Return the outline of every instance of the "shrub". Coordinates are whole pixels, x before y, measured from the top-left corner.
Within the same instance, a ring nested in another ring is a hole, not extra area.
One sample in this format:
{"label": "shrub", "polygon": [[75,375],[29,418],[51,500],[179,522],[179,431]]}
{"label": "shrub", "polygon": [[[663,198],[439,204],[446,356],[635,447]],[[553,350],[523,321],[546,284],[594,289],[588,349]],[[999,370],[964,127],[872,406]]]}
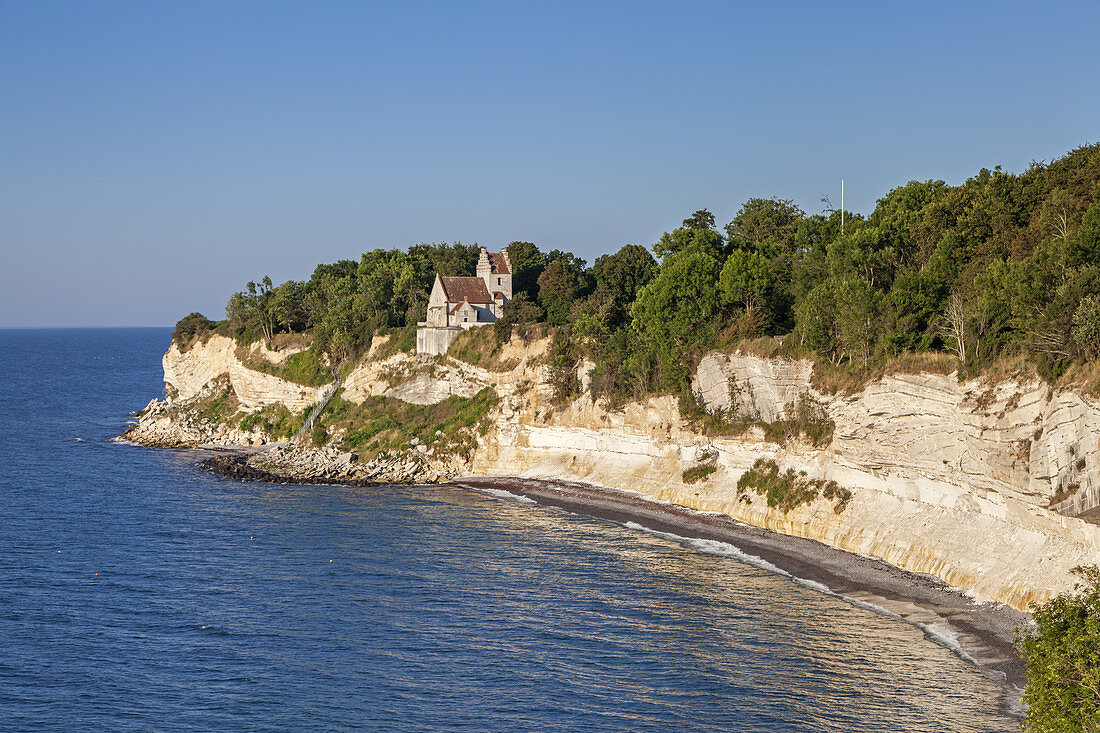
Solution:
{"label": "shrub", "polygon": [[447,355],[460,361],[477,366],[490,367],[493,356],[499,350],[500,345],[495,338],[490,327],[476,327],[468,329],[459,335],[447,350]]}
{"label": "shrub", "polygon": [[1073,592],[1062,594],[1042,605],[1033,608],[1034,629],[1026,632],[1017,629],[1016,644],[1026,663],[1027,683],[1023,699],[1028,708],[1024,725],[1025,731],[1100,731],[1100,566],[1080,566],[1074,570],[1085,582],[1076,584]]}
{"label": "shrub", "polygon": [[771,423],[764,423],[765,437],[770,441],[782,444],[803,435],[814,445],[822,448],[830,443],[835,429],[835,424],[829,417],[823,405],[809,394],[804,392],[800,394],[797,402],[788,402],[785,408],[786,419]]}
{"label": "shrub", "polygon": [[700,464],[683,471],[682,476],[683,483],[695,483],[706,480],[712,474],[717,470],[716,466],[708,464]]}
{"label": "shrub", "polygon": [[172,334],[172,338],[174,342],[182,346],[187,344],[196,336],[200,336],[212,330],[216,324],[200,313],[194,312],[177,321]]}
{"label": "shrub", "polygon": [[756,461],[753,466],[740,477],[737,486],[737,494],[744,497],[749,490],[766,498],[769,507],[778,507],[785,513],[798,506],[814,501],[819,496],[836,501],[834,509],[837,513],[843,512],[852,497],[851,492],[832,481],[808,478],[805,472],[797,472],[790,468],[781,473],[778,465],[774,460],[761,458]]}
{"label": "shrub", "polygon": [[293,436],[304,422],[304,413],[296,415],[280,403],[279,405],[266,406],[259,410],[248,414],[241,419],[240,430],[250,431],[258,427],[271,437],[280,438],[288,438]]}

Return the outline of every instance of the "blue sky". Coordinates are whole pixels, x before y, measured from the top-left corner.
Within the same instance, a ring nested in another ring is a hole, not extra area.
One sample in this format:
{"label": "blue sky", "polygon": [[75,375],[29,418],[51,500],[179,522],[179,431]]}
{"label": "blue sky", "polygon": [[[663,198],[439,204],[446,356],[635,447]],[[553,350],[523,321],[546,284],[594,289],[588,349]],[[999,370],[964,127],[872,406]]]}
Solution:
{"label": "blue sky", "polygon": [[806,211],[820,212],[822,194],[839,204],[840,178],[847,179],[847,208],[866,214],[886,191],[911,179],[960,182],[985,166],[1017,171],[1100,138],[1100,3],[877,3],[151,2],[0,0],[0,326],[168,325],[194,309],[219,319],[228,294],[267,273],[276,281],[308,278],[315,264],[424,241],[478,242],[493,249],[518,238],[592,259],[628,243],[650,244],[697,208],[708,207],[724,225],[751,196],[793,197]]}

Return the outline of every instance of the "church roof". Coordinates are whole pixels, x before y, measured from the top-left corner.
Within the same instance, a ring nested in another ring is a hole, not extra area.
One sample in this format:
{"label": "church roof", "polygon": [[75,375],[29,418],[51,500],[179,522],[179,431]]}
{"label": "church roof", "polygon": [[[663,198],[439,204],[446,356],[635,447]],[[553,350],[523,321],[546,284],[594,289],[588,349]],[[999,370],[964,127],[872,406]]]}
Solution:
{"label": "church roof", "polygon": [[511,274],[510,265],[506,252],[502,252],[496,253],[487,253],[491,268],[491,274]]}
{"label": "church roof", "polygon": [[484,279],[477,277],[449,277],[439,276],[445,297],[449,303],[460,302],[465,300],[471,303],[482,304],[491,304],[493,300],[488,291]]}

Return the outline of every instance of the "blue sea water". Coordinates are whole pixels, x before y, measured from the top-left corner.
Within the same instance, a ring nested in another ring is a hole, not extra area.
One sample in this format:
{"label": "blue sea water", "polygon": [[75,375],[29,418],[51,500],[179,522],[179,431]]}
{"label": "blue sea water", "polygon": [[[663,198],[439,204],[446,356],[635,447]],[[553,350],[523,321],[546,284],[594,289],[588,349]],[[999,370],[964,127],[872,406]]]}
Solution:
{"label": "blue sea water", "polygon": [[355,488],[245,484],[204,473],[193,452],[144,449],[111,441],[128,417],[162,389],[160,358],[170,339],[167,329],[0,330],[0,731],[135,731],[447,730],[494,731],[995,731],[1019,729],[1019,720],[1003,708],[1000,685],[913,626],[848,604],[736,559],[705,553],[639,529],[471,491],[412,487]]}

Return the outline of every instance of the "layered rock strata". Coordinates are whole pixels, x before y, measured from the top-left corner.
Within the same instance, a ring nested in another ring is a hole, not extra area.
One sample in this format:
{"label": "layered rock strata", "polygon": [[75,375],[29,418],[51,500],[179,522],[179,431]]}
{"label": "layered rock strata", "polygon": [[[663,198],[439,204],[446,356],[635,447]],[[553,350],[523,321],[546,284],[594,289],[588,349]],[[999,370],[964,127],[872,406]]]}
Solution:
{"label": "layered rock strata", "polygon": [[[418,404],[432,404],[452,395],[467,396],[491,385],[501,398],[492,427],[468,461],[452,456],[429,455],[417,445],[384,466],[296,448],[253,458],[254,464],[295,475],[320,475],[382,481],[443,482],[457,475],[514,475],[553,480],[584,481],[699,510],[721,513],[748,524],[880,558],[909,571],[933,574],[980,597],[1024,609],[1072,586],[1072,567],[1100,561],[1100,528],[1086,520],[1100,504],[1096,459],[1100,409],[1090,397],[1030,380],[960,381],[953,375],[895,374],[873,382],[855,394],[827,395],[812,388],[812,363],[713,353],[702,360],[693,382],[707,408],[767,424],[787,417],[788,405],[810,398],[835,425],[831,444],[819,448],[803,440],[768,442],[765,429],[750,427],[739,435],[715,437],[702,434],[682,416],[673,397],[656,397],[612,410],[585,395],[565,407],[553,405],[546,372],[534,358],[545,345],[512,343],[516,367],[495,372],[450,359],[417,358],[406,354],[364,361],[345,380],[343,396],[351,402],[382,394]],[[280,403],[296,410],[309,405],[309,392],[270,375],[246,375],[226,344],[212,341],[182,353],[174,346],[164,360],[168,386],[194,399],[219,380],[228,380],[244,407]],[[853,493],[844,507],[822,498],[783,513],[752,492],[737,493],[737,480],[761,457],[811,477],[833,480]],[[153,403],[131,438],[145,443],[144,436],[175,434],[197,446],[196,431],[171,404]],[[715,468],[703,481],[686,484],[683,471],[703,464]],[[256,442],[256,434],[228,435],[226,442]]]}

